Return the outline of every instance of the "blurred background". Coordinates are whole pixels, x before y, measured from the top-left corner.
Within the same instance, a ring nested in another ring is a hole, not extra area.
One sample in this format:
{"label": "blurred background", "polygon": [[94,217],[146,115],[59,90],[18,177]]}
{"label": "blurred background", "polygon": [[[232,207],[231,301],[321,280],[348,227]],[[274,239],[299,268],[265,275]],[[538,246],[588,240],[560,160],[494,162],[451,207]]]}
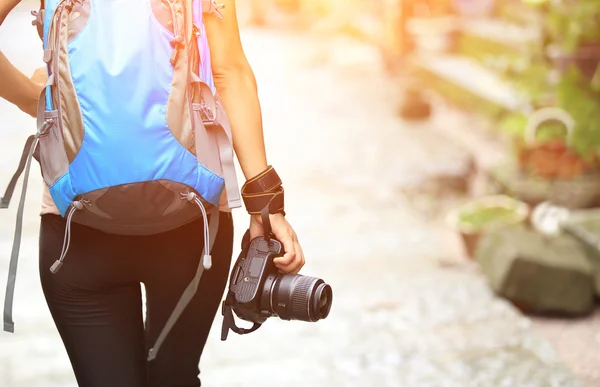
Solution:
{"label": "blurred background", "polygon": [[[222,319],[219,313],[201,363],[201,377],[204,386],[372,386],[425,387],[600,386],[600,315],[597,302],[600,289],[600,185],[600,0],[248,0],[237,4],[244,48],[256,75],[263,112],[268,155],[284,181],[288,217],[298,234],[308,261],[302,273],[323,278],[334,287],[334,304],[328,319],[314,323],[269,320],[262,329],[248,336],[231,335],[225,343],[218,338]],[[42,180],[34,167],[31,178],[15,303],[16,334],[0,334],[0,385],[7,387],[75,387],[70,364],[43,299],[37,271],[37,240]],[[0,49],[26,75],[41,65],[42,48],[29,14],[39,3],[25,0],[0,27]],[[9,182],[26,137],[35,131],[34,120],[1,100],[0,190]],[[0,278],[6,279],[16,208],[0,212]],[[249,218],[243,210],[236,210],[236,255]]]}

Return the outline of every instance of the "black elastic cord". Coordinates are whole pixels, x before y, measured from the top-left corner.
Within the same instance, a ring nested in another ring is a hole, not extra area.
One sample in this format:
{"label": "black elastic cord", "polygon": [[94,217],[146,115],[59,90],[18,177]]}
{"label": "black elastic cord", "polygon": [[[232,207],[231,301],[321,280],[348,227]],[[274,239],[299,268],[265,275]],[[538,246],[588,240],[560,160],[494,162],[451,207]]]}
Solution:
{"label": "black elastic cord", "polygon": [[223,315],[224,317],[222,327],[221,337],[221,341],[225,341],[228,335],[229,329],[240,335],[248,334],[253,332],[260,328],[262,324],[254,323],[251,328],[242,328],[237,326],[233,314],[232,309],[227,303],[227,301],[224,301],[223,306]]}

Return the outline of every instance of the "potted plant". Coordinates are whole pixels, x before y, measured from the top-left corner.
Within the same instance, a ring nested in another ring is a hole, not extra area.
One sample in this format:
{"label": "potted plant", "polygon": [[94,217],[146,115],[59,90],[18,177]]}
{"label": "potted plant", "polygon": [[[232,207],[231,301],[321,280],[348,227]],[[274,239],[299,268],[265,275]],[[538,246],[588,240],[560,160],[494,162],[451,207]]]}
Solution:
{"label": "potted plant", "polygon": [[[558,100],[568,106],[580,117],[581,122],[576,122],[572,116],[564,109],[555,106],[542,108],[535,111],[528,117],[516,116],[504,122],[504,129],[509,128],[514,136],[514,145],[518,167],[521,172],[535,178],[546,180],[560,180],[567,181],[598,173],[600,167],[597,150],[600,146],[600,124],[595,122],[592,117],[599,114],[595,112],[598,104],[588,98],[570,95],[569,99],[575,102],[567,102],[564,97]],[[585,112],[581,112],[581,108],[588,110],[586,104],[590,104],[590,116]]]}
{"label": "potted plant", "polygon": [[534,69],[533,73],[519,73],[518,85],[529,98],[521,111],[509,114],[501,125],[501,130],[512,136],[514,149],[514,159],[491,171],[490,176],[503,192],[533,205],[543,201],[549,201],[571,208],[587,208],[597,205],[600,198],[600,164],[598,156],[600,149],[600,59],[600,0],[521,0],[528,4],[538,6],[539,14],[546,22],[540,25],[542,33],[540,45],[532,45],[524,56]]}
{"label": "potted plant", "polygon": [[[575,98],[569,104],[561,100],[561,105],[568,106],[579,120],[575,120],[572,115],[557,107],[547,107],[538,110],[528,117],[516,115],[504,122],[503,129],[510,131],[514,139],[514,159],[491,170],[490,177],[501,187],[501,191],[532,205],[545,201],[570,208],[589,208],[598,204],[600,197],[600,163],[597,153],[600,143],[600,123],[591,117],[600,113],[594,111],[589,114],[587,106],[599,106],[589,99]],[[584,120],[585,116],[591,119]]]}
{"label": "potted plant", "polygon": [[447,221],[450,226],[460,234],[468,257],[473,259],[477,244],[482,234],[504,227],[517,224],[526,220],[529,214],[529,206],[525,203],[504,195],[495,195],[493,196],[486,196],[474,199],[453,210],[448,214]]}
{"label": "potted plant", "polygon": [[[593,167],[591,159],[587,160],[583,155],[578,154],[573,144],[576,123],[569,113],[557,107],[547,107],[534,111],[527,121],[524,136],[524,144],[518,151],[518,160],[521,170],[532,175],[546,179],[555,179],[570,180],[587,173],[591,171]],[[538,135],[543,124],[549,121],[550,125],[545,126],[544,137]]]}

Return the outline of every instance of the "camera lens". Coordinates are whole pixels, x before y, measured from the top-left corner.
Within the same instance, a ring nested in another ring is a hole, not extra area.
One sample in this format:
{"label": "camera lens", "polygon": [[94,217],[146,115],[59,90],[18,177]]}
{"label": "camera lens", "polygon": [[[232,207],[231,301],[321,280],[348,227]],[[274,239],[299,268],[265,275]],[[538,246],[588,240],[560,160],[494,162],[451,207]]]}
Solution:
{"label": "camera lens", "polygon": [[287,320],[299,320],[313,322],[323,319],[327,317],[331,308],[332,300],[332,288],[322,280],[318,278],[299,275],[283,275],[276,280],[272,289],[270,301],[272,311],[282,319]]}

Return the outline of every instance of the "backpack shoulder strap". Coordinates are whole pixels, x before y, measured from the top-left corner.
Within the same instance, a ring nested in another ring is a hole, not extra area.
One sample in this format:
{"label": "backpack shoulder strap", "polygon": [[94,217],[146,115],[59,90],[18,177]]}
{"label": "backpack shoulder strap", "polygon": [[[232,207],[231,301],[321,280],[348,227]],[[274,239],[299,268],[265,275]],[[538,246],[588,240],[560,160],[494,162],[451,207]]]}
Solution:
{"label": "backpack shoulder strap", "polygon": [[[198,0],[202,2],[202,13],[207,14],[214,14],[222,20],[223,16],[219,10],[225,7],[223,4],[219,4],[214,0]],[[40,6],[39,11],[32,11],[32,15],[36,17],[32,23],[32,24],[37,27],[38,34],[42,40],[43,38],[43,25],[45,6],[45,0],[40,0]]]}
{"label": "backpack shoulder strap", "polygon": [[[226,6],[222,4],[218,4],[215,0],[198,0],[202,2],[202,12],[206,14],[210,14],[215,13],[218,17],[222,18],[223,16],[219,10],[224,8]],[[44,10],[45,8],[45,0],[40,0],[40,10]]]}

